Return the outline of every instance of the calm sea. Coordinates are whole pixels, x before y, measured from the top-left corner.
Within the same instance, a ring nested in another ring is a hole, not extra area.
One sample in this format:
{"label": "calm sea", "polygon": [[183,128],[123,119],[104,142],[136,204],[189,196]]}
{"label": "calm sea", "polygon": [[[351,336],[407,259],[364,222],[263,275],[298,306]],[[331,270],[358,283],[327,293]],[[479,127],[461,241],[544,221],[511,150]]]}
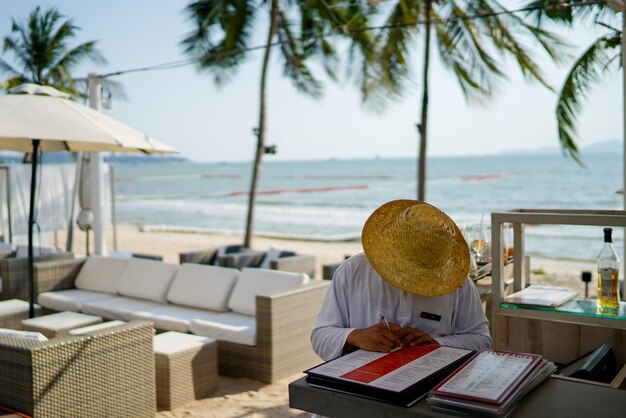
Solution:
{"label": "calm sea", "polygon": [[[490,213],[518,208],[618,209],[623,208],[623,196],[615,192],[622,187],[622,154],[590,154],[583,157],[583,167],[559,155],[494,156],[430,158],[428,168],[427,201],[444,210],[461,226],[490,222]],[[395,199],[414,199],[416,195],[416,164],[414,159],[372,159],[283,162],[266,161],[262,167],[255,221],[255,232],[262,235],[327,240],[357,239],[368,215],[382,203]],[[251,163],[160,163],[156,164],[119,164],[115,166],[116,215],[118,222],[165,226],[180,229],[234,231],[244,231]],[[594,259],[602,244],[602,229],[596,227],[548,226],[528,226],[526,244],[528,253],[561,258]],[[614,232],[618,254],[623,254],[623,230]]]}

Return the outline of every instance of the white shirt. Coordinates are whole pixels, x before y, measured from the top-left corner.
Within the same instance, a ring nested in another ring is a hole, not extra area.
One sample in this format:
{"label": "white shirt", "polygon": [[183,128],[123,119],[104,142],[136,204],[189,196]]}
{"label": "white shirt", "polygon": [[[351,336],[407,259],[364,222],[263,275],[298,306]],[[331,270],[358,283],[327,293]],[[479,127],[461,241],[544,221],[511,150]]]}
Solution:
{"label": "white shirt", "polygon": [[433,297],[419,296],[399,289],[386,282],[371,266],[363,252],[350,258],[336,271],[312,332],[311,339],[314,351],[326,361],[340,356],[348,336],[354,329],[363,329],[379,323],[381,312],[391,322],[421,330],[443,345],[477,350],[490,347],[491,343],[487,320],[485,316],[477,289],[471,280],[466,280],[462,286],[443,296]]}

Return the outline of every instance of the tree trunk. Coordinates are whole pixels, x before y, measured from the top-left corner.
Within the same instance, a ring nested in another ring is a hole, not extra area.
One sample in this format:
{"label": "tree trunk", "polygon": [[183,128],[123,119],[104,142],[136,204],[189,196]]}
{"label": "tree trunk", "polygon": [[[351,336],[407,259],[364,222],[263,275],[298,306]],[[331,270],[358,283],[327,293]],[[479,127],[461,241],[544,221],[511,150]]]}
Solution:
{"label": "tree trunk", "polygon": [[253,167],[251,184],[248,202],[248,211],[247,215],[245,236],[243,246],[251,249],[254,220],[254,210],[256,202],[256,193],[264,149],[266,128],[266,93],[267,73],[270,57],[272,41],[277,31],[278,5],[278,0],[272,0],[271,4],[270,19],[270,26],[262,66],[260,89],[260,102],[256,152]]}
{"label": "tree trunk", "polygon": [[428,77],[429,69],[430,47],[431,17],[432,2],[427,0],[425,6],[425,35],[424,56],[423,79],[423,90],[421,110],[421,123],[418,125],[420,137],[418,164],[418,176],[417,181],[418,185],[417,196],[419,201],[425,201],[426,183],[426,161],[427,139],[428,103]]}

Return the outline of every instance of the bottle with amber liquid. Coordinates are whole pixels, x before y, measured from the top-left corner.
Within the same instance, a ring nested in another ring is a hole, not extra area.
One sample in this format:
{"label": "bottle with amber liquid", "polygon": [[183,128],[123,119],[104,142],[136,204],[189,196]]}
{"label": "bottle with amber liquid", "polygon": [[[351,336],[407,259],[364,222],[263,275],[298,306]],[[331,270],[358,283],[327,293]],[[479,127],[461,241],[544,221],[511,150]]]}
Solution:
{"label": "bottle with amber liquid", "polygon": [[612,242],[612,228],[604,228],[604,244],[597,258],[598,280],[598,286],[597,309],[603,312],[617,312],[619,308],[618,276],[620,261]]}

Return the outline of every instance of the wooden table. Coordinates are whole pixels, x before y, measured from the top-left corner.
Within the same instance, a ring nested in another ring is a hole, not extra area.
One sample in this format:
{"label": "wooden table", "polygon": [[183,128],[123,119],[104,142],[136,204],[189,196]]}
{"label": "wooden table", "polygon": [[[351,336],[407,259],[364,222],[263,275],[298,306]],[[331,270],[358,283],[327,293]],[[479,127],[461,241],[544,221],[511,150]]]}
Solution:
{"label": "wooden table", "polygon": [[[550,378],[526,397],[512,416],[533,418],[578,417],[598,417],[609,418],[626,416],[626,391],[554,378]],[[446,417],[451,416],[433,411],[424,399],[409,408],[308,386],[304,377],[289,384],[289,407],[330,417],[353,418],[373,417],[384,418]]]}

